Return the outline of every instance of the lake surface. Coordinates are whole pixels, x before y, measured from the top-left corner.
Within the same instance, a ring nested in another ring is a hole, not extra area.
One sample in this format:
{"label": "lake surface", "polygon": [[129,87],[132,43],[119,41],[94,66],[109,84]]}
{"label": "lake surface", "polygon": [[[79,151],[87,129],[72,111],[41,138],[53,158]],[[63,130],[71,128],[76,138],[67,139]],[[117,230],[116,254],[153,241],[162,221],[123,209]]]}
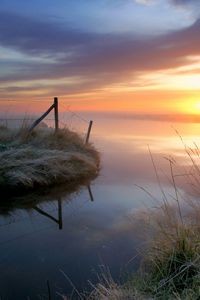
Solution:
{"label": "lake surface", "polygon": [[[87,113],[84,118],[94,120],[94,126],[92,131],[91,140],[100,151],[102,168],[99,177],[90,183],[84,184],[76,188],[67,185],[52,191],[32,194],[17,200],[16,205],[8,205],[9,198],[1,195],[0,220],[0,296],[4,299],[41,299],[40,296],[47,295],[47,279],[54,299],[61,299],[59,294],[70,294],[73,288],[66,276],[71,280],[78,290],[90,289],[89,279],[94,284],[103,265],[108,267],[114,279],[119,279],[124,277],[127,271],[137,269],[139,258],[132,259],[138,254],[138,250],[145,242],[142,224],[134,224],[134,217],[141,210],[147,207],[153,207],[158,204],[141,189],[145,189],[161,202],[162,196],[156,177],[148,147],[150,148],[161,181],[165,190],[170,195],[174,193],[169,177],[169,162],[166,158],[170,155],[175,156],[180,168],[186,164],[185,153],[183,145],[175,130],[179,132],[186,143],[199,142],[200,125],[189,123],[173,123],[150,120],[136,120],[130,116],[91,114]],[[189,193],[187,184],[182,184],[181,189],[184,194]],[[82,133],[87,128],[86,124],[80,125],[79,129]]]}

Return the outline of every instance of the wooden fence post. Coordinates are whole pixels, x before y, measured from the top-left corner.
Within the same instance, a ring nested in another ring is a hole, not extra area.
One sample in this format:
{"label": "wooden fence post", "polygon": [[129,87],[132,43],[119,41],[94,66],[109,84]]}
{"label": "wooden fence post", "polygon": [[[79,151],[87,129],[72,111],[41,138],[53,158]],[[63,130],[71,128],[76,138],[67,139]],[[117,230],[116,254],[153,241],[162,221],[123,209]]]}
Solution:
{"label": "wooden fence post", "polygon": [[85,143],[86,145],[89,141],[91,131],[93,123],[92,119],[89,123],[89,125],[86,137]]}
{"label": "wooden fence post", "polygon": [[54,108],[54,104],[52,105],[51,106],[40,118],[39,118],[35,121],[34,122],[29,129],[29,133],[30,132],[44,119]]}
{"label": "wooden fence post", "polygon": [[54,102],[49,108],[41,117],[34,121],[34,123],[30,126],[29,131],[30,133],[46,116],[54,109],[55,126],[55,132],[57,132],[59,128],[59,123],[58,106],[58,99],[56,96],[54,99]]}
{"label": "wooden fence post", "polygon": [[58,99],[56,96],[54,99],[54,109],[55,123],[55,132],[57,132],[59,128],[59,123],[58,108]]}

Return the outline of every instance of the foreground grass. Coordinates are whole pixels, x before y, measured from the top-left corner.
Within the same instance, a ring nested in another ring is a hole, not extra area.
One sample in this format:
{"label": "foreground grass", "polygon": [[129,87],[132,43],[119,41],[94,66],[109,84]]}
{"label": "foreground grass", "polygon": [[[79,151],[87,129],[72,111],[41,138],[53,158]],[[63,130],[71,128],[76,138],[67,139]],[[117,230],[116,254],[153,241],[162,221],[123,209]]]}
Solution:
{"label": "foreground grass", "polygon": [[[92,292],[86,295],[77,293],[72,298],[62,297],[64,299],[118,300],[142,300],[153,299],[168,300],[172,299],[191,300],[200,300],[200,207],[197,201],[187,203],[188,209],[184,208],[173,173],[172,161],[169,159],[171,174],[171,182],[174,189],[173,201],[168,201],[168,196],[162,190],[163,202],[158,209],[154,210],[149,209],[143,216],[142,225],[146,230],[146,249],[141,253],[143,257],[140,270],[129,277],[125,283],[120,285],[114,282],[110,276],[103,276],[103,280],[99,280],[98,284],[92,287]],[[46,186],[61,182],[77,180],[82,177],[93,176],[98,172],[99,162],[98,155],[94,148],[90,145],[85,146],[80,137],[66,129],[60,131],[56,134],[50,129],[41,129],[30,134],[26,130],[14,131],[3,128],[0,132],[0,187],[21,187],[32,188],[36,186]],[[186,149],[186,153],[191,161],[190,171],[186,176],[189,183],[197,189],[200,182],[200,169],[198,161],[200,157],[200,153],[198,149],[192,150]]]}
{"label": "foreground grass", "polygon": [[174,206],[173,207],[167,206],[168,212],[166,212],[166,206],[156,211],[151,210],[146,212],[146,218],[143,219],[143,227],[147,229],[148,235],[146,249],[141,252],[143,257],[140,268],[136,273],[130,274],[128,280],[123,284],[117,284],[108,276],[101,282],[94,286],[91,295],[85,299],[102,300],[139,300],[156,299],[169,300],[173,299],[180,300],[196,300],[200,299],[200,219],[197,219],[197,215],[199,216],[200,211],[199,209],[182,223]]}
{"label": "foreground grass", "polygon": [[77,134],[66,129],[60,129],[56,134],[52,128],[40,128],[29,133],[26,127],[19,130],[12,130],[2,126],[0,129],[0,189],[6,189],[10,188],[15,189],[29,189],[40,186],[48,186],[69,181],[77,181],[81,179],[97,175],[99,168],[99,157],[97,152],[92,145],[85,145],[81,137]]}
{"label": "foreground grass", "polygon": [[186,199],[184,199],[179,191],[174,173],[174,169],[175,161],[169,158],[170,180],[174,193],[171,197],[164,192],[153,159],[151,155],[157,179],[161,190],[163,201],[157,209],[149,209],[142,213],[143,217],[140,221],[146,233],[146,248],[141,250],[142,260],[140,269],[135,273],[130,275],[125,284],[119,285],[110,280],[105,281],[95,286],[92,295],[92,299],[103,300],[152,299],[169,300],[173,299],[180,300],[200,300],[200,206],[198,202],[200,177],[200,166],[199,161],[200,155],[200,151],[196,145],[195,149],[189,148],[184,145],[187,156],[190,162],[188,172],[186,168],[184,175],[192,189],[198,193]]}
{"label": "foreground grass", "polygon": [[128,286],[134,286],[137,290],[153,297],[153,299],[183,299],[187,300],[192,299],[199,299],[200,295],[200,228],[191,222],[187,224],[183,224],[178,222],[169,224],[169,220],[165,219],[169,217],[164,214],[153,214],[153,223],[158,227],[154,229],[152,240],[149,244],[147,250],[144,255],[141,270],[130,278],[128,282]]}
{"label": "foreground grass", "polygon": [[[183,143],[188,161],[188,167],[184,169],[184,177],[192,188],[189,192],[196,192],[190,197],[186,197],[179,191],[176,179],[180,175],[176,169],[176,160],[169,158],[170,181],[175,194],[171,197],[167,195],[159,182],[163,199],[161,206],[156,210],[149,210],[149,216],[147,226],[150,239],[147,244],[147,249],[143,256],[143,261],[140,273],[134,275],[129,284],[136,286],[138,290],[142,291],[149,295],[153,296],[153,299],[181,299],[185,300],[200,299],[200,216],[199,193],[197,194],[200,175],[200,164],[199,166],[200,151],[195,143],[195,148],[188,147]],[[150,153],[158,181],[159,181],[158,173],[151,153]]]}

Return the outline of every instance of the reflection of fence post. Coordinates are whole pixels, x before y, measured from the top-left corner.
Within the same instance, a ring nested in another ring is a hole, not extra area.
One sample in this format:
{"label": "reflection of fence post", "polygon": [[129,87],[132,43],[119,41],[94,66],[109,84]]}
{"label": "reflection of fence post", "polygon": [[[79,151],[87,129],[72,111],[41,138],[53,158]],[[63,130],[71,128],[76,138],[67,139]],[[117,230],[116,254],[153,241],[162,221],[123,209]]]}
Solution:
{"label": "reflection of fence post", "polygon": [[49,280],[47,280],[47,284],[48,294],[48,300],[51,300],[51,293]]}
{"label": "reflection of fence post", "polygon": [[58,200],[58,219],[59,229],[61,230],[63,225],[62,220],[62,202],[60,197]]}
{"label": "reflection of fence post", "polygon": [[90,198],[91,201],[94,202],[94,198],[92,193],[90,185],[87,185],[87,187]]}
{"label": "reflection of fence post", "polygon": [[57,223],[59,226],[60,231],[63,227],[62,212],[62,201],[60,197],[58,200],[58,219],[57,219],[53,216],[39,208],[40,207],[34,206],[33,209],[42,215]]}
{"label": "reflection of fence post", "polygon": [[59,124],[58,109],[58,99],[56,96],[54,99],[54,108],[55,122],[55,132],[57,132],[59,128]]}
{"label": "reflection of fence post", "polygon": [[86,137],[85,143],[86,145],[89,141],[91,131],[93,123],[93,121],[91,121],[90,120],[89,125]]}

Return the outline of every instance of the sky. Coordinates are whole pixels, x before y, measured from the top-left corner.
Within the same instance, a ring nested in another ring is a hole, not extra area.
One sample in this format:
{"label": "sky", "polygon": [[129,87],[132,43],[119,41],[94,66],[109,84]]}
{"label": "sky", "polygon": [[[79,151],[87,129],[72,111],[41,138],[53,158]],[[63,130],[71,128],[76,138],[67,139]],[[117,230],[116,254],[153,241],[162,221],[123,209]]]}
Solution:
{"label": "sky", "polygon": [[44,102],[57,96],[74,110],[115,111],[119,112],[124,111],[139,113],[156,114],[169,113],[200,114],[200,0],[194,0],[33,0],[1,0],[0,11],[0,101],[1,105],[10,100],[18,100],[28,103],[34,100]]}

